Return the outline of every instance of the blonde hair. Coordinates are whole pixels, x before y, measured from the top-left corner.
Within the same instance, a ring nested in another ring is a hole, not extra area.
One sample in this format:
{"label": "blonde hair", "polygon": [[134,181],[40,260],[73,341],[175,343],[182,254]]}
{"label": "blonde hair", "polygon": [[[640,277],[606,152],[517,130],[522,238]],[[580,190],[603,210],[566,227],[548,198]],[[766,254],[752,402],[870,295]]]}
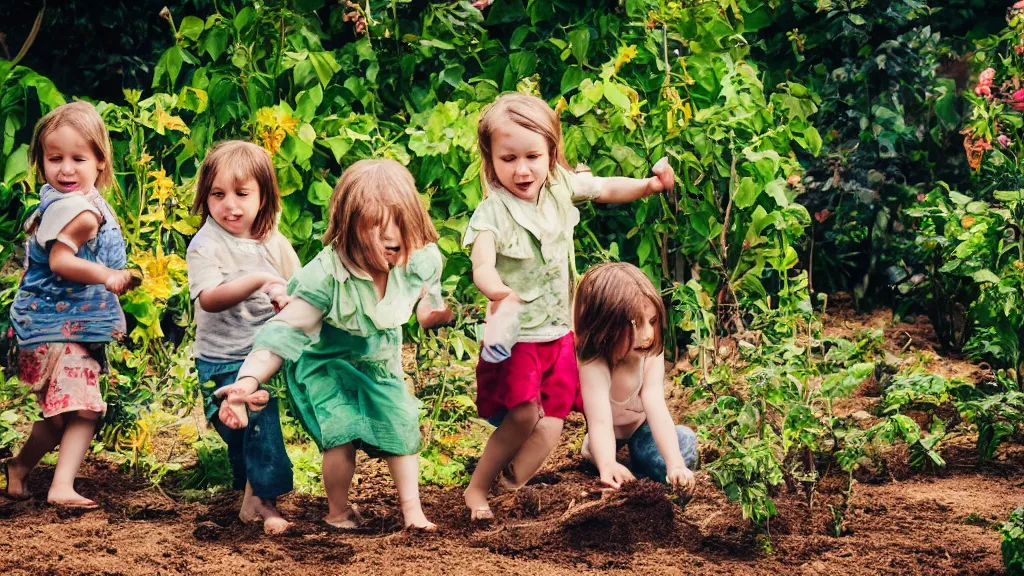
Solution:
{"label": "blonde hair", "polygon": [[192,212],[201,214],[203,225],[209,216],[208,200],[218,174],[223,170],[230,171],[236,184],[251,178],[256,181],[260,196],[260,206],[249,233],[254,239],[265,241],[276,228],[277,215],[281,208],[280,194],[275,171],[270,155],[265,149],[253,143],[239,140],[229,140],[217,143],[207,154],[201,165]]}
{"label": "blonde hair", "polygon": [[553,171],[556,164],[572,170],[565,159],[561,125],[556,114],[545,101],[535,96],[514,92],[500,95],[496,100],[485,108],[478,121],[478,145],[482,161],[483,174],[489,183],[498,183],[492,156],[492,136],[500,125],[507,122],[512,122],[545,138],[549,146],[550,165],[549,170]]}
{"label": "blonde hair", "polygon": [[90,103],[83,101],[76,101],[59,106],[48,113],[36,124],[30,146],[30,160],[39,179],[45,181],[44,166],[44,143],[47,137],[55,131],[65,126],[73,128],[91,145],[94,154],[104,167],[99,171],[95,185],[97,189],[104,189],[114,184],[112,161],[112,148],[108,132],[103,120],[94,106]]}
{"label": "blonde hair", "polygon": [[649,301],[655,308],[656,321],[653,345],[648,354],[656,356],[664,351],[663,330],[666,319],[666,312],[659,293],[646,275],[637,267],[628,263],[603,263],[591,267],[582,277],[575,293],[574,306],[574,323],[576,352],[579,360],[584,363],[600,356],[613,368],[621,359],[622,342],[629,343],[624,349],[628,352],[634,348],[632,323],[641,323],[650,320],[643,317],[643,301]]}
{"label": "blonde hair", "polygon": [[354,163],[343,173],[332,194],[327,228],[323,237],[323,244],[332,246],[344,259],[366,272],[386,272],[389,268],[379,236],[379,230],[387,226],[393,217],[399,229],[402,242],[399,260],[403,266],[407,263],[409,254],[438,239],[438,235],[418,194],[412,174],[398,161],[387,159],[364,159]]}

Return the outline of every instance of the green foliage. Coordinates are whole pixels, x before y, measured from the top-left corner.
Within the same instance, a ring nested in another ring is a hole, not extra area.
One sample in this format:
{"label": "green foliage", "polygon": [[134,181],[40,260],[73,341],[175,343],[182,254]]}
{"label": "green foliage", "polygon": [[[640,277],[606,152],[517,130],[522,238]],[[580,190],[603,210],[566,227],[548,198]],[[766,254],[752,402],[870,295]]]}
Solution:
{"label": "green foliage", "polygon": [[1001,527],[1002,541],[1001,548],[1004,566],[1010,576],[1018,576],[1024,573],[1024,507],[1018,507],[1011,512],[1009,518]]}

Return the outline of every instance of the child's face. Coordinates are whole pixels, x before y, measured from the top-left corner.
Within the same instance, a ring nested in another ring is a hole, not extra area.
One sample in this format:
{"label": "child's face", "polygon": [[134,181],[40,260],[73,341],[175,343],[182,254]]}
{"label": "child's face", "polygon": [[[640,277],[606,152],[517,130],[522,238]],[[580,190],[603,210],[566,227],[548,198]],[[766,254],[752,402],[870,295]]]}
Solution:
{"label": "child's face", "polygon": [[238,180],[234,172],[227,170],[221,170],[214,179],[207,202],[208,211],[217,224],[237,238],[251,239],[251,229],[260,209],[260,192],[256,179],[251,177],[244,180]]}
{"label": "child's face", "polygon": [[89,142],[78,132],[70,126],[61,126],[46,136],[43,142],[44,163],[43,170],[46,182],[54,188],[63,193],[86,193],[93,189],[99,174],[105,167],[105,162],[99,160]]}
{"label": "child's face", "polygon": [[538,197],[540,189],[545,183],[549,174],[550,160],[549,144],[543,136],[510,121],[505,123],[493,133],[491,150],[493,167],[500,184],[518,198],[529,201],[535,201]]}
{"label": "child's face", "polygon": [[632,322],[633,338],[633,349],[626,352],[625,356],[646,356],[655,344],[654,340],[656,333],[656,325],[658,321],[657,311],[654,305],[650,302],[645,300],[643,304],[642,313],[643,322]]}
{"label": "child's face", "polygon": [[384,249],[385,259],[392,268],[397,265],[401,257],[402,249],[402,241],[401,232],[397,224],[396,220],[392,218],[387,226],[380,229],[380,242]]}

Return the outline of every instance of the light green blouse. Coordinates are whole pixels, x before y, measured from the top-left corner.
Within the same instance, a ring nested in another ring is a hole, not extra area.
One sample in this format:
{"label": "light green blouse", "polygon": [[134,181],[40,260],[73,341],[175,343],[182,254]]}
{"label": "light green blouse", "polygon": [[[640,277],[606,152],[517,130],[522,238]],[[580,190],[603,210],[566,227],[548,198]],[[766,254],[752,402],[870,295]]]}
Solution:
{"label": "light green blouse", "polygon": [[253,350],[268,350],[285,359],[284,372],[293,406],[299,418],[322,450],[353,442],[373,455],[412,454],[420,449],[418,417],[420,403],[408,390],[401,362],[402,326],[409,319],[425,285],[438,298],[443,261],[437,245],[429,244],[411,255],[406,266],[393,268],[389,273],[384,297],[379,302],[372,280],[347,268],[334,249],[328,246],[293,276],[288,286],[289,294],[304,300],[324,312],[319,334],[311,335],[282,321],[268,321],[257,335]]}
{"label": "light green blouse", "polygon": [[464,239],[464,246],[471,246],[481,232],[490,231],[495,237],[496,269],[501,280],[525,301],[519,318],[521,323],[519,342],[544,342],[556,340],[569,332],[571,324],[571,300],[573,260],[573,230],[580,220],[579,210],[572,203],[582,200],[592,200],[597,193],[592,188],[577,186],[575,174],[557,164],[541,190],[535,203],[520,199],[500,186],[489,186],[487,196],[478,206],[471,217]]}

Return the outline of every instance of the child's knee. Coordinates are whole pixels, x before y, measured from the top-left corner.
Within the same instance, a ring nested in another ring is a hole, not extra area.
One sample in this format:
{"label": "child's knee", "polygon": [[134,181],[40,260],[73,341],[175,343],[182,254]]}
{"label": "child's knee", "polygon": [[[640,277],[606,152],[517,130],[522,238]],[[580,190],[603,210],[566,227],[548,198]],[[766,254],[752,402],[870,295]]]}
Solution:
{"label": "child's knee", "polygon": [[531,432],[541,419],[540,416],[540,407],[538,403],[534,402],[525,402],[510,409],[504,421]]}
{"label": "child's knee", "polygon": [[687,467],[692,469],[696,466],[697,460],[697,448],[698,444],[696,435],[694,431],[688,427],[681,425],[677,425],[676,430],[681,454]]}

